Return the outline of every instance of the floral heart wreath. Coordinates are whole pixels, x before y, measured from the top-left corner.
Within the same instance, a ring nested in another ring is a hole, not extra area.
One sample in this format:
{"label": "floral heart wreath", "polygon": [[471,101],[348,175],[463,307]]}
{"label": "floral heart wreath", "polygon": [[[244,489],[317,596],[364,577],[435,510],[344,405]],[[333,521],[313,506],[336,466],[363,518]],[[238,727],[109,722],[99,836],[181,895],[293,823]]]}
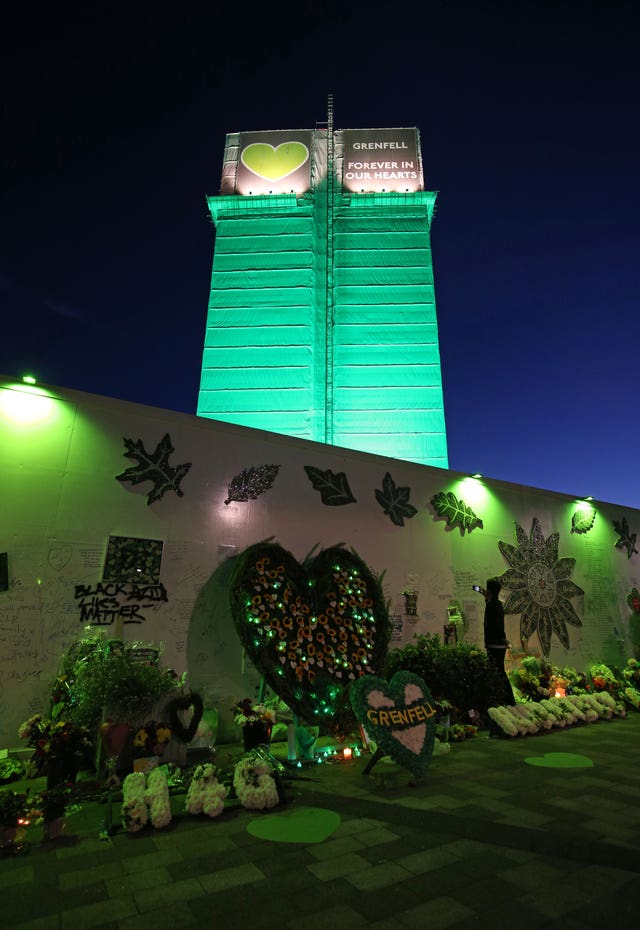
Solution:
{"label": "floral heart wreath", "polygon": [[250,659],[275,693],[306,723],[328,729],[347,686],[359,678],[381,667],[387,651],[390,629],[388,613],[379,580],[356,554],[341,547],[326,548],[302,565],[288,552],[275,543],[261,543],[248,548],[240,557],[231,580],[230,600],[236,628]]}

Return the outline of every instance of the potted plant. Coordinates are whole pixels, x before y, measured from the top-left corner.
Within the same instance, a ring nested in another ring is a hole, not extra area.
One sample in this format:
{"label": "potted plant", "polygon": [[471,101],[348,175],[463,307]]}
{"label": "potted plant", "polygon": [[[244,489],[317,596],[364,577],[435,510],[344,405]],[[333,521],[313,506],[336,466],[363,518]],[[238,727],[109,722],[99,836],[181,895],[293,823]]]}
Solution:
{"label": "potted plant", "polygon": [[141,661],[134,645],[126,645],[120,640],[108,640],[98,637],[92,637],[74,644],[62,661],[62,673],[57,679],[52,697],[61,697],[69,710],[70,719],[76,724],[96,732],[102,721],[107,718],[112,722],[121,722],[135,725],[140,723],[160,699],[173,693],[179,683],[173,671],[154,662]]}
{"label": "potted plant", "polygon": [[65,825],[65,815],[71,795],[71,782],[61,782],[55,786],[40,793],[37,802],[37,807],[43,826],[45,840],[55,839],[63,832]]}
{"label": "potted plant", "polygon": [[231,707],[234,717],[234,722],[242,728],[244,748],[248,751],[264,744],[269,744],[271,737],[271,731],[276,718],[275,710],[263,702],[254,704],[250,698],[244,698]]}

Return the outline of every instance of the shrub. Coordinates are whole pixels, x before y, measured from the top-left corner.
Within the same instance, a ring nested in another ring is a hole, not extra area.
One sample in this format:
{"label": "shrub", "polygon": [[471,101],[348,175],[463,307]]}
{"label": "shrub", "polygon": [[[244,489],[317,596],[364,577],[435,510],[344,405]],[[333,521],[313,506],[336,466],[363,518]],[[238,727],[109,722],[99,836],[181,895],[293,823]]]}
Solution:
{"label": "shrub", "polygon": [[389,650],[385,672],[387,678],[391,678],[397,671],[406,670],[418,675],[425,681],[436,701],[448,700],[453,707],[452,714],[453,719],[473,709],[484,716],[490,706],[504,703],[504,683],[498,671],[490,662],[486,654],[474,645],[462,642],[454,646],[444,645],[436,634],[428,634],[414,637],[415,642],[399,649]]}

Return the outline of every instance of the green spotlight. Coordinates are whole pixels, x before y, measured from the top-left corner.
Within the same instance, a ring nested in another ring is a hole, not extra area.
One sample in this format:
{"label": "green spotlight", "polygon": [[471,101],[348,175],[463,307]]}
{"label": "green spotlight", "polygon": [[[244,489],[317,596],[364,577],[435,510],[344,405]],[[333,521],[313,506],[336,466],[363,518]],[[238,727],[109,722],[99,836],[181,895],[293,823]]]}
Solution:
{"label": "green spotlight", "polygon": [[22,380],[25,384],[34,385],[37,383],[36,379],[33,375],[29,374],[26,374],[22,376]]}

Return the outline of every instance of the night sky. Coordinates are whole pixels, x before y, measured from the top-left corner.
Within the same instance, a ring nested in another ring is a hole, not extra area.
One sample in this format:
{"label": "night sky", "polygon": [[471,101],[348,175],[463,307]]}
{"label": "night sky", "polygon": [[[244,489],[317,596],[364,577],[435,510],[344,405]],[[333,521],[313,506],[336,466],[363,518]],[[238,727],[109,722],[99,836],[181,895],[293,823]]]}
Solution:
{"label": "night sky", "polygon": [[89,4],[75,16],[68,5],[25,4],[5,16],[1,39],[2,117],[0,216],[0,373],[14,376],[32,369],[42,382],[195,414],[215,234],[204,198],[219,189],[225,132],[313,127],[326,119],[328,93],[334,96],[335,128],[418,126],[421,134],[426,188],[439,192],[432,240],[450,468],[640,508],[637,350],[640,343],[640,128],[640,16],[637,3],[310,3],[281,0],[250,14],[243,4],[180,5],[171,15],[155,4]]}

